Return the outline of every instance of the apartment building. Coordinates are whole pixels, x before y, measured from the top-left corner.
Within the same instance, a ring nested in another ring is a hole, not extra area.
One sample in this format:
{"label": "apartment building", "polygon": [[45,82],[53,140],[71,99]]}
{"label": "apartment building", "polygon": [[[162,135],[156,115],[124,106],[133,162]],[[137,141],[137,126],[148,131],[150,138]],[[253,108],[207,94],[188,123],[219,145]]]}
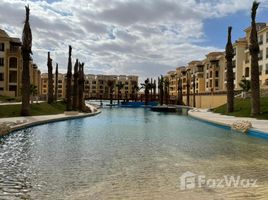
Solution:
{"label": "apartment building", "polygon": [[[138,84],[138,76],[130,76],[122,75],[118,76],[114,75],[98,75],[88,74],[86,75],[85,76],[85,83],[84,94],[86,99],[91,99],[89,98],[98,99],[106,99],[110,98],[110,89],[108,83],[110,81],[114,82],[113,97],[114,99],[118,98],[119,95],[123,99],[128,99],[132,98],[135,92],[135,88]],[[60,98],[64,98],[66,94],[66,75],[64,74],[59,74],[58,77],[58,97]],[[48,92],[48,77],[47,73],[41,75],[42,94],[43,96],[47,96]],[[120,84],[120,82],[123,86],[123,88],[119,91],[117,86],[116,85]],[[55,89],[55,76],[53,76],[53,83]]]}
{"label": "apartment building", "polygon": [[206,59],[203,62],[203,64],[205,68],[204,74],[205,76],[205,92],[217,92],[222,91],[224,90],[225,72],[226,66],[225,53],[223,52],[212,52],[206,55]]}
{"label": "apartment building", "polygon": [[[58,98],[65,98],[66,92],[66,74],[63,74],[59,73],[58,76]],[[48,95],[48,75],[47,73],[43,73],[41,76],[41,95],[45,97]],[[53,74],[53,89],[54,87],[53,93],[55,93],[55,85],[56,87],[55,81],[55,77]]]}
{"label": "apartment building", "polygon": [[[268,24],[264,23],[258,23],[257,26],[258,40],[260,48],[259,59],[260,83],[260,87],[268,87]],[[249,28],[245,29],[246,37],[244,38],[246,45],[244,51],[245,58],[246,59],[240,58],[243,59],[243,75],[241,76],[247,77],[245,78],[250,79],[251,75],[251,58],[249,50],[250,36],[251,27],[247,27]]]}
{"label": "apartment building", "polygon": [[[3,30],[0,29],[0,95],[8,96],[13,97],[17,97],[21,95],[21,91],[22,83],[21,85],[22,75],[22,66],[21,43],[20,39],[11,37]],[[36,64],[34,64],[31,60],[30,65],[30,79],[31,83],[37,86],[40,92],[40,80],[41,82],[40,73]]]}

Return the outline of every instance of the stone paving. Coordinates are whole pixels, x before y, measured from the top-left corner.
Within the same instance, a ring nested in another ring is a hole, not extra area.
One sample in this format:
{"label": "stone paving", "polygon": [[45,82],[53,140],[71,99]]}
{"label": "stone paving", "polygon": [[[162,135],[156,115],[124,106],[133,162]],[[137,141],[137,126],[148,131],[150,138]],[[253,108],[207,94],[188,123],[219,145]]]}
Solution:
{"label": "stone paving", "polygon": [[231,127],[235,122],[240,121],[247,121],[251,122],[253,128],[251,129],[267,133],[268,135],[268,120],[259,120],[254,118],[238,117],[223,115],[216,113],[210,112],[209,110],[205,109],[193,109],[188,112],[189,115],[195,118],[214,123],[221,125],[226,125]]}

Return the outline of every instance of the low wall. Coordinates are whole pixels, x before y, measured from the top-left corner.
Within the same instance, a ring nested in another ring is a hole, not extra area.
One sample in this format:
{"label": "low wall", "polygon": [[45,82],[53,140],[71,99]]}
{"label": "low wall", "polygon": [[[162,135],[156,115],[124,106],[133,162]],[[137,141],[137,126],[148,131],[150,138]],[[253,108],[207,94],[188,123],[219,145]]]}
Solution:
{"label": "low wall", "polygon": [[[227,103],[227,95],[225,94],[205,94],[199,94],[195,96],[196,102],[196,106],[197,108],[201,108],[208,109],[215,108],[222,105]],[[191,94],[190,99],[190,106],[193,106],[193,97]],[[183,96],[183,101],[185,104],[186,106],[187,102],[187,97],[185,96]]]}

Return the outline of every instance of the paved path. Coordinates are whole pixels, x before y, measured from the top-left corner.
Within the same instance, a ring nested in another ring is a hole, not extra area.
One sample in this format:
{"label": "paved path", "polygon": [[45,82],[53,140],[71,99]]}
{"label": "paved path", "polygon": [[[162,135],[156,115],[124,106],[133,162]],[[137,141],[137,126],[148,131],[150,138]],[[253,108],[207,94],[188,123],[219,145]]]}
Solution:
{"label": "paved path", "polygon": [[260,120],[252,118],[238,117],[223,115],[216,113],[214,113],[204,109],[193,109],[188,112],[190,116],[203,120],[221,125],[230,126],[236,121],[244,120],[252,122],[253,130],[264,132],[268,134],[268,120]]}

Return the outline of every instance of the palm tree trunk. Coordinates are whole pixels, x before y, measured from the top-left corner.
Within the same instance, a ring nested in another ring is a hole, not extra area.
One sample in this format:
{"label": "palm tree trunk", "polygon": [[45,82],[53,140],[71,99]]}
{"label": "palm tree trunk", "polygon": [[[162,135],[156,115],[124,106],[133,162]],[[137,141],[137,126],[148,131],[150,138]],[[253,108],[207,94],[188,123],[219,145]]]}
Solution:
{"label": "palm tree trunk", "polygon": [[187,83],[186,85],[187,91],[187,106],[191,105],[190,104],[190,88],[189,77],[189,73],[188,70],[186,75],[187,77],[187,81],[186,79]]}
{"label": "palm tree trunk", "polygon": [[47,64],[48,70],[48,102],[49,104],[53,103],[54,99],[53,94],[53,74],[52,59],[50,57],[50,52],[48,52]]}
{"label": "palm tree trunk", "polygon": [[78,70],[79,66],[78,59],[76,59],[76,62],[74,67],[74,71],[73,78],[74,76],[73,83],[73,107],[72,105],[73,109],[73,110],[77,110],[79,106],[79,97],[78,93],[79,93],[78,83],[79,73],[81,72],[78,72],[79,68]]}
{"label": "palm tree trunk", "polygon": [[58,95],[58,63],[56,64],[55,79],[55,100],[57,103]]}
{"label": "palm tree trunk", "polygon": [[83,112],[84,110],[85,112],[85,107],[84,92],[84,81],[85,83],[84,74],[84,63],[80,64],[79,62],[79,110]]}
{"label": "palm tree trunk", "polygon": [[234,56],[234,51],[232,43],[231,38],[232,27],[228,27],[228,39],[225,51],[226,51],[226,55],[227,69],[227,112],[229,112],[229,113],[234,111],[234,82],[233,69],[233,65],[232,61]]}
{"label": "palm tree trunk", "polygon": [[29,17],[30,11],[29,7],[25,7],[26,11],[26,18],[23,30],[22,39],[22,54],[23,62],[22,81],[22,95],[21,114],[23,116],[29,116],[30,114],[30,81],[29,64],[30,58],[31,60],[30,54],[32,54],[32,49],[31,51],[32,43],[32,35],[30,26],[29,21]]}
{"label": "palm tree trunk", "polygon": [[256,13],[259,5],[260,4],[255,1],[254,0],[252,8],[252,12],[251,19],[252,17],[251,29],[250,40],[250,44],[249,48],[251,57],[251,90],[252,94],[251,101],[251,114],[253,117],[259,115],[260,113],[260,89],[259,76],[259,72],[258,55],[260,51],[259,47],[258,40],[256,25],[255,21],[256,17]]}
{"label": "palm tree trunk", "polygon": [[196,86],[195,81],[196,77],[194,73],[193,78],[193,107],[196,107],[196,92],[195,89],[196,91]]}
{"label": "palm tree trunk", "polygon": [[178,105],[183,105],[183,101],[182,86],[182,82],[181,78],[179,78],[178,83]]}
{"label": "palm tree trunk", "polygon": [[67,84],[66,88],[67,86],[66,93],[66,109],[67,111],[71,111],[72,109],[72,63],[71,58],[72,52],[72,48],[73,47],[69,46],[69,54],[68,63],[67,80]]}

